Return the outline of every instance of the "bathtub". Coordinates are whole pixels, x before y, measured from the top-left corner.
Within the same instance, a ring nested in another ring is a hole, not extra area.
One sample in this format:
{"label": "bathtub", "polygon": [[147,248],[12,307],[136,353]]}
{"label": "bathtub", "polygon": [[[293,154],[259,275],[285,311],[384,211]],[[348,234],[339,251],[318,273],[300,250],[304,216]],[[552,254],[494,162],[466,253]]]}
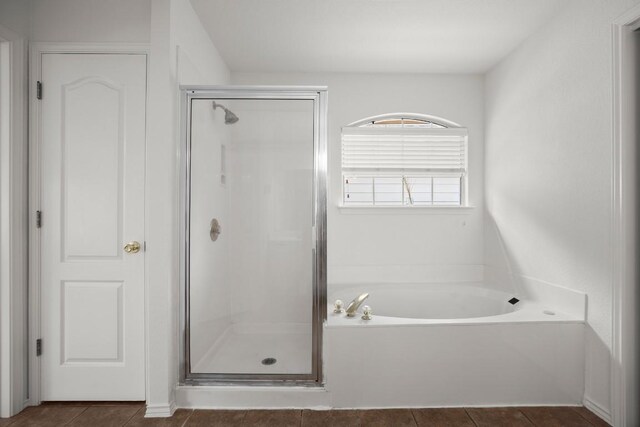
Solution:
{"label": "bathtub", "polygon": [[[465,283],[463,284],[410,284],[388,285],[376,284],[344,287],[329,294],[328,303],[328,324],[345,326],[366,325],[372,326],[381,325],[444,324],[467,324],[517,322],[557,322],[562,321],[582,323],[584,319],[558,311],[552,307],[517,298],[517,302],[510,302],[516,295],[491,289],[479,283]],[[369,297],[362,305],[369,305],[373,312],[373,319],[368,321],[361,320],[362,306],[359,310],[359,315],[354,318],[347,317],[343,314],[334,314],[333,303],[339,299],[343,301],[345,308],[354,297],[365,292],[369,293]]]}
{"label": "bathtub", "polygon": [[[584,384],[584,317],[561,311],[551,305],[518,296],[517,302],[511,299],[516,295],[490,289],[482,283],[447,284],[373,284],[353,286],[332,285],[328,297],[328,311],[324,329],[324,358],[327,390],[331,393],[332,406],[338,408],[480,406],[522,405],[577,405],[582,403]],[[368,292],[371,296],[362,304],[371,306],[373,319],[364,321],[359,314],[351,318],[333,312],[333,302],[338,298],[346,304],[362,292]]]}

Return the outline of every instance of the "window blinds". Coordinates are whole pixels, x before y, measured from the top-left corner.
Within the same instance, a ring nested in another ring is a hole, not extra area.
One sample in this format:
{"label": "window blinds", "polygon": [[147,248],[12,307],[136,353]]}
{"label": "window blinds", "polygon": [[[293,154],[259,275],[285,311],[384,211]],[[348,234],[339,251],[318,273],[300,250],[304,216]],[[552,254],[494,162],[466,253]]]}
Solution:
{"label": "window blinds", "polygon": [[346,172],[427,172],[465,174],[467,167],[467,130],[463,128],[448,128],[444,129],[426,128],[379,128],[346,127],[342,129],[342,169]]}

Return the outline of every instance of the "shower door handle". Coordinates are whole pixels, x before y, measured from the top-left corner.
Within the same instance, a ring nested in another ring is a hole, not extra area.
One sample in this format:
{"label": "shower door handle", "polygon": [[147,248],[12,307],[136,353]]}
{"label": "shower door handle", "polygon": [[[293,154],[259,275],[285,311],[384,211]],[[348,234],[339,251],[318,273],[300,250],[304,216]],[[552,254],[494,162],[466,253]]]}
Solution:
{"label": "shower door handle", "polygon": [[211,220],[210,229],[210,237],[212,241],[216,241],[221,233],[221,227],[218,220],[215,218]]}

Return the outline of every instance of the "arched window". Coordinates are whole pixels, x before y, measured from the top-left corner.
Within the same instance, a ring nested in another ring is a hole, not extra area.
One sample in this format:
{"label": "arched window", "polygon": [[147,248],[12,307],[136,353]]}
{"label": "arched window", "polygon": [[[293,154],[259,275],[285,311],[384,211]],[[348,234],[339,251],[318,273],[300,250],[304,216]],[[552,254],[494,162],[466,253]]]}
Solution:
{"label": "arched window", "polygon": [[467,130],[456,123],[437,117],[419,114],[393,113],[362,119],[342,128],[342,158],[343,204],[347,206],[466,206],[467,144]]}

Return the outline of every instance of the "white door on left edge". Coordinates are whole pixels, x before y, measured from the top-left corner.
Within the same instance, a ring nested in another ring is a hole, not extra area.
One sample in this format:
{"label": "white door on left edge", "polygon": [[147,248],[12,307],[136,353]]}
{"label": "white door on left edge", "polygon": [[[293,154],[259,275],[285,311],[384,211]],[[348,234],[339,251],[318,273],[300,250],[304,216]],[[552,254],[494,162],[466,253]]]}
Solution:
{"label": "white door on left edge", "polygon": [[60,400],[145,400],[144,293],[144,199],[146,56],[122,54],[42,54],[42,99],[40,103],[41,231],[41,296],[42,316],[41,397],[43,401]]}

